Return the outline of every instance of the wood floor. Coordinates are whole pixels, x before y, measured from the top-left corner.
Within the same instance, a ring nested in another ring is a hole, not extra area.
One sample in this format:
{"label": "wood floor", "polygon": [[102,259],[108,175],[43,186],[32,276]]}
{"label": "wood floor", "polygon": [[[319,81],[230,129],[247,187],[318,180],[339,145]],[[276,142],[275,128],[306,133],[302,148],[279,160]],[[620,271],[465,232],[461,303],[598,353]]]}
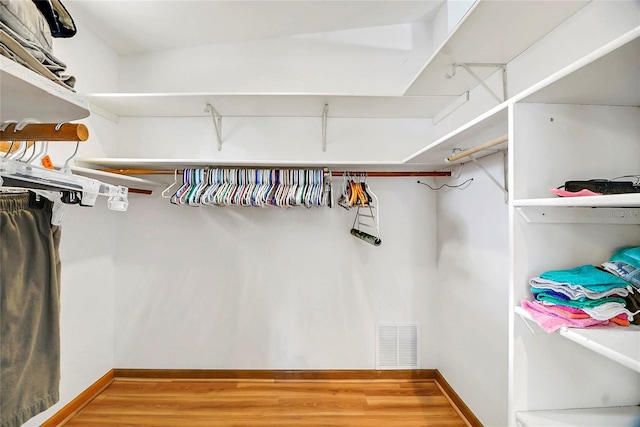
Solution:
{"label": "wood floor", "polygon": [[117,378],[110,386],[64,425],[67,427],[135,427],[140,426],[151,427],[178,426],[201,427],[230,426],[332,426],[411,427],[415,426],[436,427],[462,427],[467,425],[433,381],[397,380],[350,380],[346,381],[326,380],[319,381],[299,380],[137,380]]}

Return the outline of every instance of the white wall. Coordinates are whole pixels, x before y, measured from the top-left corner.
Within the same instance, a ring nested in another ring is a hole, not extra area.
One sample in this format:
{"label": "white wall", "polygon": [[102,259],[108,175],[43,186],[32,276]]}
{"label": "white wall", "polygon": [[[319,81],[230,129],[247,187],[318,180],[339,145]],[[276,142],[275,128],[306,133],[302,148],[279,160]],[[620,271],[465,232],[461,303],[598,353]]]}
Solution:
{"label": "white wall", "polygon": [[[461,177],[446,181],[451,185],[459,184],[470,178],[474,179],[465,190],[451,189],[438,192],[437,204],[438,262],[438,294],[439,318],[448,320],[440,323],[438,341],[440,348],[440,357],[437,368],[485,426],[505,426],[507,409],[508,323],[508,207],[505,203],[503,193],[475,164],[465,164]],[[498,153],[479,160],[499,181],[503,182],[502,154]]]}
{"label": "white wall", "polygon": [[[437,360],[435,278],[435,195],[427,191],[413,179],[372,179],[368,182],[380,201],[382,246],[374,247],[350,235],[355,212],[338,207],[331,209],[222,208],[174,206],[164,199],[140,198],[132,200],[128,214],[119,219],[117,242],[116,331],[115,366],[126,368],[281,369],[375,369],[375,322],[417,322],[421,329],[421,368],[434,368]],[[337,178],[334,188],[338,191],[341,178]]]}
{"label": "white wall", "polygon": [[[113,351],[114,329],[114,298],[116,241],[115,236],[116,223],[122,213],[107,211],[104,198],[100,198],[94,208],[70,206],[62,224],[62,235],[60,249],[61,265],[61,370],[60,401],[48,410],[29,420],[24,426],[36,427],[40,425],[111,369],[114,365]],[[117,58],[106,46],[96,39],[78,21],[77,25],[83,36],[66,39],[55,39],[54,53],[67,64],[68,73],[77,76],[77,90],[82,91],[114,91],[117,81]],[[85,122],[89,127],[91,140],[80,145],[79,155],[104,155],[103,136],[113,131],[113,124],[102,119],[93,117]],[[75,144],[70,143],[50,144],[49,152],[55,164],[61,164],[74,152]]]}

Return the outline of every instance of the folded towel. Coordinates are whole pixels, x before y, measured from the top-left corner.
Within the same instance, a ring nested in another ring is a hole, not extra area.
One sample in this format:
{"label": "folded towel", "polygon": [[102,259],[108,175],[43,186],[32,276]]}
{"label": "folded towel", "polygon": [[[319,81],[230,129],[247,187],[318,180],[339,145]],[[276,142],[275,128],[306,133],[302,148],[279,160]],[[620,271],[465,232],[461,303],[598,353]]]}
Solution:
{"label": "folded towel", "polygon": [[[534,294],[536,300],[543,302],[548,302],[553,304],[571,307],[581,309],[586,312],[586,308],[594,308],[607,303],[618,303],[623,309],[625,302],[623,298],[613,296],[594,300],[586,298],[582,298],[575,300],[573,300],[564,295],[551,290],[546,290],[542,292]],[[613,315],[609,317],[616,316]]]}
{"label": "folded towel", "polygon": [[616,325],[608,320],[600,321],[592,318],[580,319],[573,319],[561,317],[555,311],[550,311],[548,307],[538,302],[523,300],[520,305],[530,314],[533,319],[541,328],[547,332],[553,332],[565,326],[571,327],[584,328],[596,326],[609,327],[613,327]]}
{"label": "folded towel", "polygon": [[558,305],[545,305],[546,309],[553,312],[557,313],[561,317],[569,319],[582,319],[589,318],[591,317],[582,310],[571,307],[564,306]]}
{"label": "folded towel", "polygon": [[597,320],[607,320],[620,315],[625,315],[628,320],[632,321],[636,313],[630,311],[626,309],[624,305],[617,302],[609,302],[591,307],[583,307],[582,310],[593,318]]}
{"label": "folded towel", "polygon": [[[531,279],[529,282],[533,293],[541,292],[546,289],[552,290],[565,295],[572,299],[577,299],[582,297],[592,299],[597,299],[615,295],[623,297],[628,295],[631,288],[627,282],[626,287],[617,287],[613,288],[608,286],[598,286],[596,285],[589,288],[583,286],[557,282],[536,277]],[[604,290],[597,290],[601,288]]]}
{"label": "folded towel", "polygon": [[556,282],[574,285],[579,285],[597,292],[603,292],[612,288],[624,288],[629,285],[626,281],[610,273],[597,268],[592,265],[583,265],[571,269],[563,270],[553,270],[545,272],[539,275],[543,279],[550,280]]}

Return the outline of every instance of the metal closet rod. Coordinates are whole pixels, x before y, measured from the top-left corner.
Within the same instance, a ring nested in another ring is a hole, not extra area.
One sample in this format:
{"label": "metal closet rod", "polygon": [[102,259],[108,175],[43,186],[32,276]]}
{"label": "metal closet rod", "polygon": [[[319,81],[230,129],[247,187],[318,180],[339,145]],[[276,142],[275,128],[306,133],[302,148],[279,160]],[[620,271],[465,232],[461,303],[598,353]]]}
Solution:
{"label": "metal closet rod", "polygon": [[[448,177],[452,175],[450,171],[395,171],[373,171],[369,172],[365,171],[331,171],[331,176],[341,176],[346,172],[356,173],[361,172],[365,172],[368,177]],[[101,169],[104,172],[126,175],[171,175],[177,172],[175,169],[156,169]],[[182,173],[184,171],[178,168],[178,173]],[[241,168],[239,167],[224,167],[227,168]],[[272,169],[279,169],[278,167],[272,167]],[[281,169],[293,169],[284,167]],[[247,169],[251,169],[254,167],[247,167]]]}
{"label": "metal closet rod", "polygon": [[59,142],[63,141],[70,142],[83,142],[87,140],[89,136],[89,132],[87,128],[84,124],[76,123],[65,123],[61,124],[51,123],[26,124],[23,128],[16,129],[17,124],[11,123],[4,130],[0,130],[0,141],[36,141]]}

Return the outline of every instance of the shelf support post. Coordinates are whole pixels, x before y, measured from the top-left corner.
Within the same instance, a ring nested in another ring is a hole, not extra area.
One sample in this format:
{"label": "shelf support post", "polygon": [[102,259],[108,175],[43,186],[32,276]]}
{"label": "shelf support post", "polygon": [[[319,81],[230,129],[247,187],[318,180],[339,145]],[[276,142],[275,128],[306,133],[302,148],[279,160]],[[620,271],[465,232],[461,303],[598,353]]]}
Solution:
{"label": "shelf support post", "polygon": [[211,114],[214,125],[216,135],[217,139],[217,148],[219,152],[222,148],[222,117],[217,111],[211,104],[207,103],[204,111]]}
{"label": "shelf support post", "polygon": [[328,108],[328,104],[324,104],[322,120],[322,151],[326,153],[326,136],[327,122]]}
{"label": "shelf support post", "polygon": [[[456,74],[456,70],[458,67],[464,69],[494,98],[500,103],[504,102],[508,98],[507,91],[507,75],[506,64],[490,63],[454,63],[452,73],[448,73],[444,76],[447,78],[451,78]],[[501,69],[502,73],[503,92],[503,96],[501,97],[497,94],[473,71],[471,67],[489,67]]]}

